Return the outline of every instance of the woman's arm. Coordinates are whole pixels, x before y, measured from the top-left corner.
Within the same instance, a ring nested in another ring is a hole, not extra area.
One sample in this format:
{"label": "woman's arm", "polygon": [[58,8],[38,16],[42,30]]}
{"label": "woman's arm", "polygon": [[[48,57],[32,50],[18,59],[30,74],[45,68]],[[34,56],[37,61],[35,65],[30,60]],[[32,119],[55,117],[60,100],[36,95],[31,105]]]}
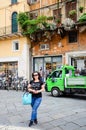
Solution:
{"label": "woman's arm", "polygon": [[28,84],[28,91],[34,93],[35,93],[35,89],[34,91],[31,87],[31,84]]}
{"label": "woman's arm", "polygon": [[45,91],[45,84],[41,85],[41,89],[39,90],[34,90],[31,88],[31,84],[29,84],[28,87],[28,91],[34,93],[35,94]]}
{"label": "woman's arm", "polygon": [[38,93],[45,91],[45,85],[44,83],[41,87],[41,89],[36,91]]}

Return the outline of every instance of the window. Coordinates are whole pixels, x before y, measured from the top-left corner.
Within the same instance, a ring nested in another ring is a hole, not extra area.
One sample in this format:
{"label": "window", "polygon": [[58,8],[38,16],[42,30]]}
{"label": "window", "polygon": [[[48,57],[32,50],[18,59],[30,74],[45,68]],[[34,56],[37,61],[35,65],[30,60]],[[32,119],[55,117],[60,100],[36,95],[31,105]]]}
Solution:
{"label": "window", "polygon": [[36,19],[38,15],[38,12],[34,12],[36,13],[30,13],[30,19]]}
{"label": "window", "polygon": [[30,4],[37,2],[37,0],[27,0],[27,3]]}
{"label": "window", "polygon": [[17,41],[13,41],[13,45],[12,46],[14,51],[20,50],[19,49],[19,42]]}
{"label": "window", "polygon": [[40,46],[40,50],[48,50],[49,48],[49,44],[41,44]]}
{"label": "window", "polygon": [[77,32],[75,31],[71,31],[68,33],[68,37],[69,43],[72,43],[77,42]]}
{"label": "window", "polygon": [[12,17],[12,33],[14,33],[18,31],[18,27],[17,20],[17,12],[13,12]]}
{"label": "window", "polygon": [[31,3],[37,2],[37,0],[31,0]]}
{"label": "window", "polygon": [[17,0],[11,0],[11,4],[13,4],[17,3]]}
{"label": "window", "polygon": [[55,71],[52,75],[53,78],[58,78],[56,77],[61,78],[62,76],[62,71],[61,70],[59,71]]}
{"label": "window", "polygon": [[[77,6],[77,1],[75,0],[73,1],[69,1],[67,2],[65,7],[66,9],[66,17],[69,17],[69,12],[72,10],[76,10]],[[77,15],[75,15],[73,19],[75,22],[77,19]]]}
{"label": "window", "polygon": [[54,20],[57,22],[61,22],[61,8],[54,10],[53,11]]}

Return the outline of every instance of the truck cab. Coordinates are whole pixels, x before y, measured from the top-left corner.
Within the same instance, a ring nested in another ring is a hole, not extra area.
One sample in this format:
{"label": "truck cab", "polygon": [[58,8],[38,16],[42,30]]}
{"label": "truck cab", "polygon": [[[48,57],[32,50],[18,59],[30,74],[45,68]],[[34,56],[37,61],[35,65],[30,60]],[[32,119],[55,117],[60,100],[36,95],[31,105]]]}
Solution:
{"label": "truck cab", "polygon": [[[76,89],[83,88],[83,86],[86,91],[86,85],[85,81],[86,79],[86,75],[85,77],[81,76],[79,77],[78,75],[76,78],[75,73],[75,68],[72,66],[65,66],[67,65],[63,66],[60,68],[52,72],[47,78],[46,82],[46,86],[45,88],[47,92],[51,92],[52,96],[61,96],[59,95],[67,93],[71,93],[75,92]],[[79,84],[78,82],[79,79]],[[82,82],[83,79],[83,84]],[[75,87],[75,91],[74,89]]]}

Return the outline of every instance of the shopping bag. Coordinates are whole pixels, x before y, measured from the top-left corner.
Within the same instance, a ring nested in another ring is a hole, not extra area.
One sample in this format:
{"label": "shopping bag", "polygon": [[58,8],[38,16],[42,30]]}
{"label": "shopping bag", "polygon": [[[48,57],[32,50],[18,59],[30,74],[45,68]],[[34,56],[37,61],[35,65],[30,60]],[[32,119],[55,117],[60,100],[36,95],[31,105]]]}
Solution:
{"label": "shopping bag", "polygon": [[28,92],[25,92],[22,97],[22,104],[25,105],[30,105],[32,101],[32,94]]}

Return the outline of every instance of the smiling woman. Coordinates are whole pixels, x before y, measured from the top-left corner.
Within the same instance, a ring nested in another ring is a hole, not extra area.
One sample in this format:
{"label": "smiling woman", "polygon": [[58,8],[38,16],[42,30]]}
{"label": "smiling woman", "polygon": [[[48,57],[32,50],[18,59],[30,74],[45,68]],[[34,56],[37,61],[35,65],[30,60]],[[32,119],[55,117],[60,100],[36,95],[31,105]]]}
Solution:
{"label": "smiling woman", "polygon": [[36,71],[37,72],[32,73],[32,76],[33,80],[31,80],[28,86],[28,90],[31,94],[32,92],[32,104],[31,102],[32,109],[31,118],[29,123],[29,127],[33,125],[33,123],[37,124],[38,123],[37,116],[37,110],[42,100],[42,93],[44,90],[44,86],[45,86],[42,80],[41,79],[40,73]]}

